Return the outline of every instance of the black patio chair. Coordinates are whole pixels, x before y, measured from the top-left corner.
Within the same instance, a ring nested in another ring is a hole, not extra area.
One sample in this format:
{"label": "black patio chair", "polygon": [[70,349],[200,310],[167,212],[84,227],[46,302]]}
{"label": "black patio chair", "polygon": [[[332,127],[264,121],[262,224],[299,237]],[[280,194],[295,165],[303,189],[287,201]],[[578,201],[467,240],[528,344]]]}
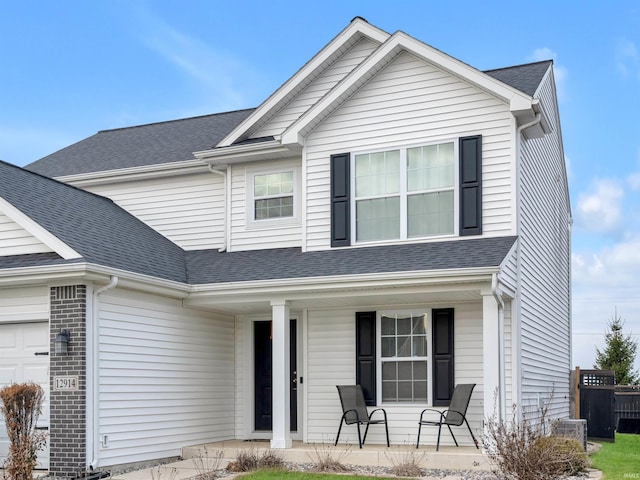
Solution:
{"label": "black patio chair", "polygon": [[[370,424],[385,424],[387,446],[390,446],[386,411],[381,408],[373,410],[370,414],[368,413],[362,389],[360,385],[345,385],[343,386],[337,386],[343,412],[334,446],[337,445],[343,423],[350,425],[355,423],[357,426],[359,445],[360,449],[365,442]],[[382,412],[384,419],[372,419],[372,417],[378,410]],[[366,424],[364,437],[361,436],[360,424]]]}
{"label": "black patio chair", "polygon": [[[459,384],[455,387],[448,410],[441,411],[434,409],[426,409],[421,412],[419,423],[418,435],[416,445],[418,449],[420,439],[421,429],[423,425],[430,426],[438,426],[438,432],[436,452],[439,450],[441,431],[442,425],[446,425],[450,432],[454,440],[456,446],[459,446],[450,426],[460,426],[465,423],[477,448],[479,448],[478,442],[475,437],[470,427],[466,418],[466,413],[475,384]],[[426,412],[438,414],[438,420],[433,420],[423,419]]]}

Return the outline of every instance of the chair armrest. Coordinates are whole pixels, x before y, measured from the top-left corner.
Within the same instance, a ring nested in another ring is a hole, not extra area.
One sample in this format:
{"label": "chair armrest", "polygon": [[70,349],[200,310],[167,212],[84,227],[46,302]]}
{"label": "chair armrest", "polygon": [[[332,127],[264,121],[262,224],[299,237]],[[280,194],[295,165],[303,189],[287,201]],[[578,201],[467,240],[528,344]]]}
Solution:
{"label": "chair armrest", "polygon": [[445,410],[444,412],[439,410],[427,408],[422,411],[420,415],[420,423],[424,422],[423,421],[423,415],[427,412],[431,412],[436,413],[438,414],[440,418],[438,422],[442,422],[445,416]]}
{"label": "chair armrest", "polygon": [[348,413],[353,412],[354,412],[356,417],[356,421],[359,423],[361,422],[357,409],[348,409],[350,410],[346,410],[343,412],[342,419],[346,421],[346,417]]}
{"label": "chair armrest", "polygon": [[373,410],[372,410],[369,415],[369,420],[370,420],[375,412],[381,411],[383,414],[386,423],[387,416],[386,411],[386,410],[382,408],[378,408]]}

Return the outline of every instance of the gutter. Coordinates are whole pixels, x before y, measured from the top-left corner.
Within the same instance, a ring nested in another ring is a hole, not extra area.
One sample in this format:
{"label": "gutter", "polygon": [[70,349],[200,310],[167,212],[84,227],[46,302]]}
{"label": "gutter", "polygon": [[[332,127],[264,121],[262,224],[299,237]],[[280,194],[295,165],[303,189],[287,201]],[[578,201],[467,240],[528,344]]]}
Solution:
{"label": "gutter", "polygon": [[98,384],[99,372],[99,354],[98,350],[99,338],[99,318],[98,297],[103,293],[116,287],[119,280],[115,275],[111,277],[110,283],[93,292],[92,299],[92,312],[91,333],[90,337],[91,353],[91,369],[87,371],[91,371],[91,402],[87,402],[91,407],[91,413],[87,416],[93,420],[88,424],[89,430],[87,436],[91,450],[91,460],[88,466],[90,470],[96,469],[98,459],[98,441],[97,436],[99,432],[99,388]]}
{"label": "gutter", "polygon": [[[521,303],[522,265],[522,252],[520,244],[522,239],[518,238],[518,254],[516,258],[516,268],[517,286],[515,316],[512,309],[512,355],[513,361],[512,365],[513,371],[512,398],[512,402],[522,406],[522,386],[521,345],[521,314],[522,310]],[[533,120],[518,127],[516,131],[516,157],[515,161],[516,177],[517,181],[516,186],[517,190],[516,195],[517,199],[516,222],[516,234],[520,236],[521,230],[521,219],[520,210],[522,206],[521,167],[522,131],[539,123],[542,119],[542,114],[537,111]]]}
{"label": "gutter", "polygon": [[499,387],[498,406],[499,420],[506,418],[506,390],[505,355],[504,332],[505,328],[504,313],[505,304],[502,298],[502,293],[498,285],[499,283],[498,274],[493,273],[492,278],[491,291],[498,304],[498,338],[499,346],[498,353],[499,357],[498,372],[500,389]]}
{"label": "gutter", "polygon": [[223,205],[223,245],[218,250],[218,252],[225,252],[227,249],[227,240],[229,220],[228,219],[228,213],[230,210],[229,201],[230,203],[230,182],[227,170],[228,166],[226,165],[219,165],[215,168],[213,164],[209,163],[208,168],[210,172],[219,175],[223,178],[224,190],[225,191]]}

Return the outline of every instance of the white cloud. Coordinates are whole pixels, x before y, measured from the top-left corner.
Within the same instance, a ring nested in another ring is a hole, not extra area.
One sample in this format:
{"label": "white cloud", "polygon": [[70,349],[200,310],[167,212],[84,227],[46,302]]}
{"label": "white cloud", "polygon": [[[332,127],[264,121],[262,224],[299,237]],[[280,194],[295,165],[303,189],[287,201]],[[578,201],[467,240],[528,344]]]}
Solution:
{"label": "white cloud", "polygon": [[640,54],[635,43],[626,39],[619,41],[616,51],[616,66],[619,73],[625,78],[635,76],[640,80]]}
{"label": "white cloud", "polygon": [[259,84],[259,75],[248,66],[235,58],[230,54],[205,43],[193,36],[184,33],[173,27],[147,10],[139,9],[137,13],[142,41],[147,47],[154,51],[188,78],[201,87],[204,105],[198,107],[216,111],[254,106],[255,100],[246,96],[252,91],[251,85]]}
{"label": "white cloud", "polygon": [[605,234],[612,233],[616,233],[621,226],[623,217],[622,212],[622,201],[624,197],[624,190],[618,182],[606,179],[596,179],[594,182],[594,191],[584,194],[580,194],[578,198],[577,213],[577,217],[578,225],[586,230]]}
{"label": "white cloud", "polygon": [[[587,369],[592,367],[595,356],[595,346],[602,348],[607,324],[616,311],[625,321],[624,331],[634,335],[637,340],[640,333],[640,282],[638,282],[638,271],[640,271],[640,234],[636,233],[622,241],[594,251],[575,253],[572,258],[573,302],[573,363]],[[640,358],[636,357],[636,368],[640,368]]]}
{"label": "white cloud", "polygon": [[[636,191],[640,191],[640,168],[639,170],[628,175],[626,180],[631,190]],[[640,148],[639,146],[637,155],[638,161],[638,165],[640,165]]]}
{"label": "white cloud", "polygon": [[554,60],[554,66],[553,68],[557,91],[559,100],[564,100],[566,97],[566,85],[568,78],[568,70],[563,66],[557,62],[557,53],[548,47],[536,48],[531,55],[527,59],[527,61],[535,62],[539,61],[550,60]]}

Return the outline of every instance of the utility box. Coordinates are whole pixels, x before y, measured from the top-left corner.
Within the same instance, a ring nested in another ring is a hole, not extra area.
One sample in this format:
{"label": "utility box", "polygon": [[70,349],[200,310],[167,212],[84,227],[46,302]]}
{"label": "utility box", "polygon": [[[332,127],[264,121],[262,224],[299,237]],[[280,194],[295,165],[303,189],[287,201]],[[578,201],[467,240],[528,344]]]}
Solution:
{"label": "utility box", "polygon": [[556,435],[574,438],[581,443],[586,451],[587,449],[587,423],[586,419],[561,419],[556,425],[553,433]]}

